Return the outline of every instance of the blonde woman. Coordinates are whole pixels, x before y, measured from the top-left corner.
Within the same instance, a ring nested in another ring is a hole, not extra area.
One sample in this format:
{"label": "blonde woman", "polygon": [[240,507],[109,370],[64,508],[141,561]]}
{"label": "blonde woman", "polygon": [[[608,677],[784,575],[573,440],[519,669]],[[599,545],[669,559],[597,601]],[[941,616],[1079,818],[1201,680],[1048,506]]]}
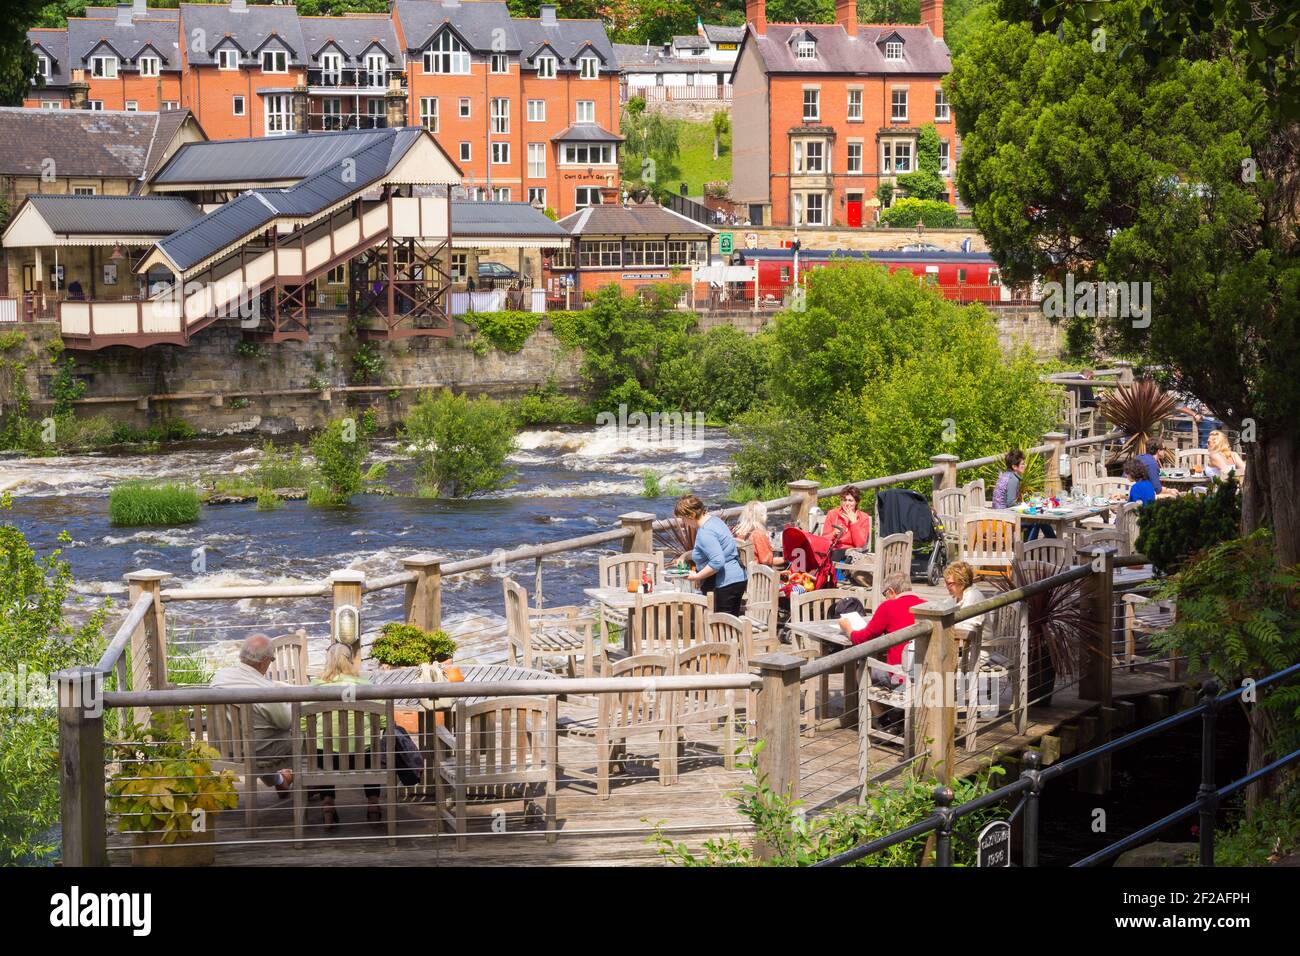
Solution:
{"label": "blonde woman", "polygon": [[[313,680],[312,685],[365,684],[372,683],[360,674],[360,666],[350,647],[340,643],[332,643],[327,650],[324,670],[321,677]],[[327,785],[319,788],[311,788],[312,792],[319,794],[322,802],[322,816],[327,829],[333,830],[337,827],[339,819],[335,803],[335,787]],[[379,803],[381,788],[377,786],[367,785],[363,788],[368,802],[367,821],[380,822],[383,816]],[[338,740],[343,734],[336,714],[332,729],[333,739]],[[339,769],[339,758],[334,756],[334,769]],[[318,750],[317,755],[323,762],[324,754]]]}
{"label": "blonde woman", "polygon": [[738,523],[734,531],[735,538],[739,541],[749,541],[752,546],[755,563],[770,567],[774,564],[774,555],[767,527],[767,509],[761,501],[751,500],[745,504]]}
{"label": "blonde woman", "polygon": [[[949,594],[960,608],[966,608],[982,602],[986,598],[974,585],[974,568],[965,561],[956,561],[947,565],[943,574],[944,582]],[[963,638],[982,622],[982,615],[957,623],[956,629],[963,632]]]}
{"label": "blonde woman", "polygon": [[1216,430],[1209,434],[1207,444],[1209,455],[1209,467],[1215,470],[1209,476],[1227,477],[1230,471],[1235,471],[1238,478],[1243,477],[1245,472],[1245,460],[1241,455],[1233,451],[1226,437],[1222,431]]}

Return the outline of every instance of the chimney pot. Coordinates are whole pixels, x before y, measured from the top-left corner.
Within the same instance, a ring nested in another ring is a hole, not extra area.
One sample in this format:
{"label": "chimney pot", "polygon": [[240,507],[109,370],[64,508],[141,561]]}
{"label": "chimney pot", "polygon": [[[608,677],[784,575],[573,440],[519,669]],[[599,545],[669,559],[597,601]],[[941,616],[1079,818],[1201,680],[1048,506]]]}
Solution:
{"label": "chimney pot", "polygon": [[765,0],[745,0],[746,19],[753,27],[755,34],[759,36],[765,36],[767,24]]}
{"label": "chimney pot", "polygon": [[920,0],[920,23],[929,28],[933,36],[942,40],[944,36],[943,19],[943,0]]}
{"label": "chimney pot", "polygon": [[131,4],[127,3],[117,4],[115,21],[117,26],[130,26],[132,22],[133,8]]}
{"label": "chimney pot", "polygon": [[835,7],[835,22],[844,28],[850,39],[857,37],[857,0],[836,0]]}
{"label": "chimney pot", "polygon": [[547,25],[555,25],[557,22],[557,9],[555,5],[551,4],[544,4],[540,6],[539,13],[541,23]]}

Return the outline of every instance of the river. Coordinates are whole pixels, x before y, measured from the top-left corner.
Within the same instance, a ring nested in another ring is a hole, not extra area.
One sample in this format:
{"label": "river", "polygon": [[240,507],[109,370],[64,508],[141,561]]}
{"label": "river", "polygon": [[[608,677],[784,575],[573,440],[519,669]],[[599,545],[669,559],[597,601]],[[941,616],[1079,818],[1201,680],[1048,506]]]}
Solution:
{"label": "river", "polygon": [[[256,465],[260,450],[246,438],[181,443],[154,454],[116,451],[78,456],[0,460],[0,488],[14,494],[14,509],[5,519],[19,527],[39,554],[61,547],[74,573],[81,609],[125,598],[124,573],[145,567],[170,573],[166,586],[318,583],[334,570],[355,568],[374,578],[400,572],[402,557],[428,551],[454,560],[616,528],[618,514],[641,509],[667,515],[672,499],[642,497],[643,476],[647,471],[691,489],[711,503],[720,503],[727,487],[733,444],[722,429],[652,433],[648,428],[527,429],[518,436],[515,483],[506,490],[465,500],[434,500],[412,496],[412,465],[394,439],[373,442],[370,460],[388,462],[387,485],[395,495],[360,495],[346,508],[322,509],[291,500],[274,512],[257,512],[253,503],[204,506],[199,522],[178,528],[118,528],[109,523],[108,493],[117,482],[134,479],[193,481],[205,476],[237,474]],[[233,642],[257,630],[279,635],[304,625],[310,635],[313,658],[323,652],[327,635],[328,599],[172,603],[168,608],[171,643],[226,660]],[[487,663],[505,658],[500,575],[485,571],[444,578],[443,623],[469,653],[467,659]],[[586,603],[581,589],[594,585],[599,548],[550,557],[544,564],[543,591],[546,605]],[[400,618],[401,587],[365,596],[362,627],[370,634],[385,621]],[[532,592],[534,565],[529,560],[508,567]],[[59,534],[66,531],[72,542],[60,546]]]}

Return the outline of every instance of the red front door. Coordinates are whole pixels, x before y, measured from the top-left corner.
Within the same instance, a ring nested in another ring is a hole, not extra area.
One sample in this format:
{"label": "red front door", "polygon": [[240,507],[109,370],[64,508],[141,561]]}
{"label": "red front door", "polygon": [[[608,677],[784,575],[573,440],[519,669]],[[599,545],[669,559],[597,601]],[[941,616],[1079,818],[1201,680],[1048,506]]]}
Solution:
{"label": "red front door", "polygon": [[852,200],[847,203],[847,222],[849,227],[861,227],[862,223],[862,202],[859,200]]}

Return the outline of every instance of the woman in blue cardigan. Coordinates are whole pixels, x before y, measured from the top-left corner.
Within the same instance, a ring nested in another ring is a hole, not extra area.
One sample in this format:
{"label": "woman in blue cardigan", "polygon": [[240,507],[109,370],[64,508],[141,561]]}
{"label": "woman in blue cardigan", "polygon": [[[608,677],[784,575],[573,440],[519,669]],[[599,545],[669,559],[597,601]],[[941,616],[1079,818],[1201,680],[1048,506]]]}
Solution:
{"label": "woman in blue cardigan", "polygon": [[673,513],[686,525],[697,529],[692,559],[696,570],[688,575],[688,581],[697,582],[703,593],[714,592],[714,611],[740,616],[748,576],[740,562],[736,541],[728,525],[720,517],[708,515],[701,499],[692,493],[679,497]]}

